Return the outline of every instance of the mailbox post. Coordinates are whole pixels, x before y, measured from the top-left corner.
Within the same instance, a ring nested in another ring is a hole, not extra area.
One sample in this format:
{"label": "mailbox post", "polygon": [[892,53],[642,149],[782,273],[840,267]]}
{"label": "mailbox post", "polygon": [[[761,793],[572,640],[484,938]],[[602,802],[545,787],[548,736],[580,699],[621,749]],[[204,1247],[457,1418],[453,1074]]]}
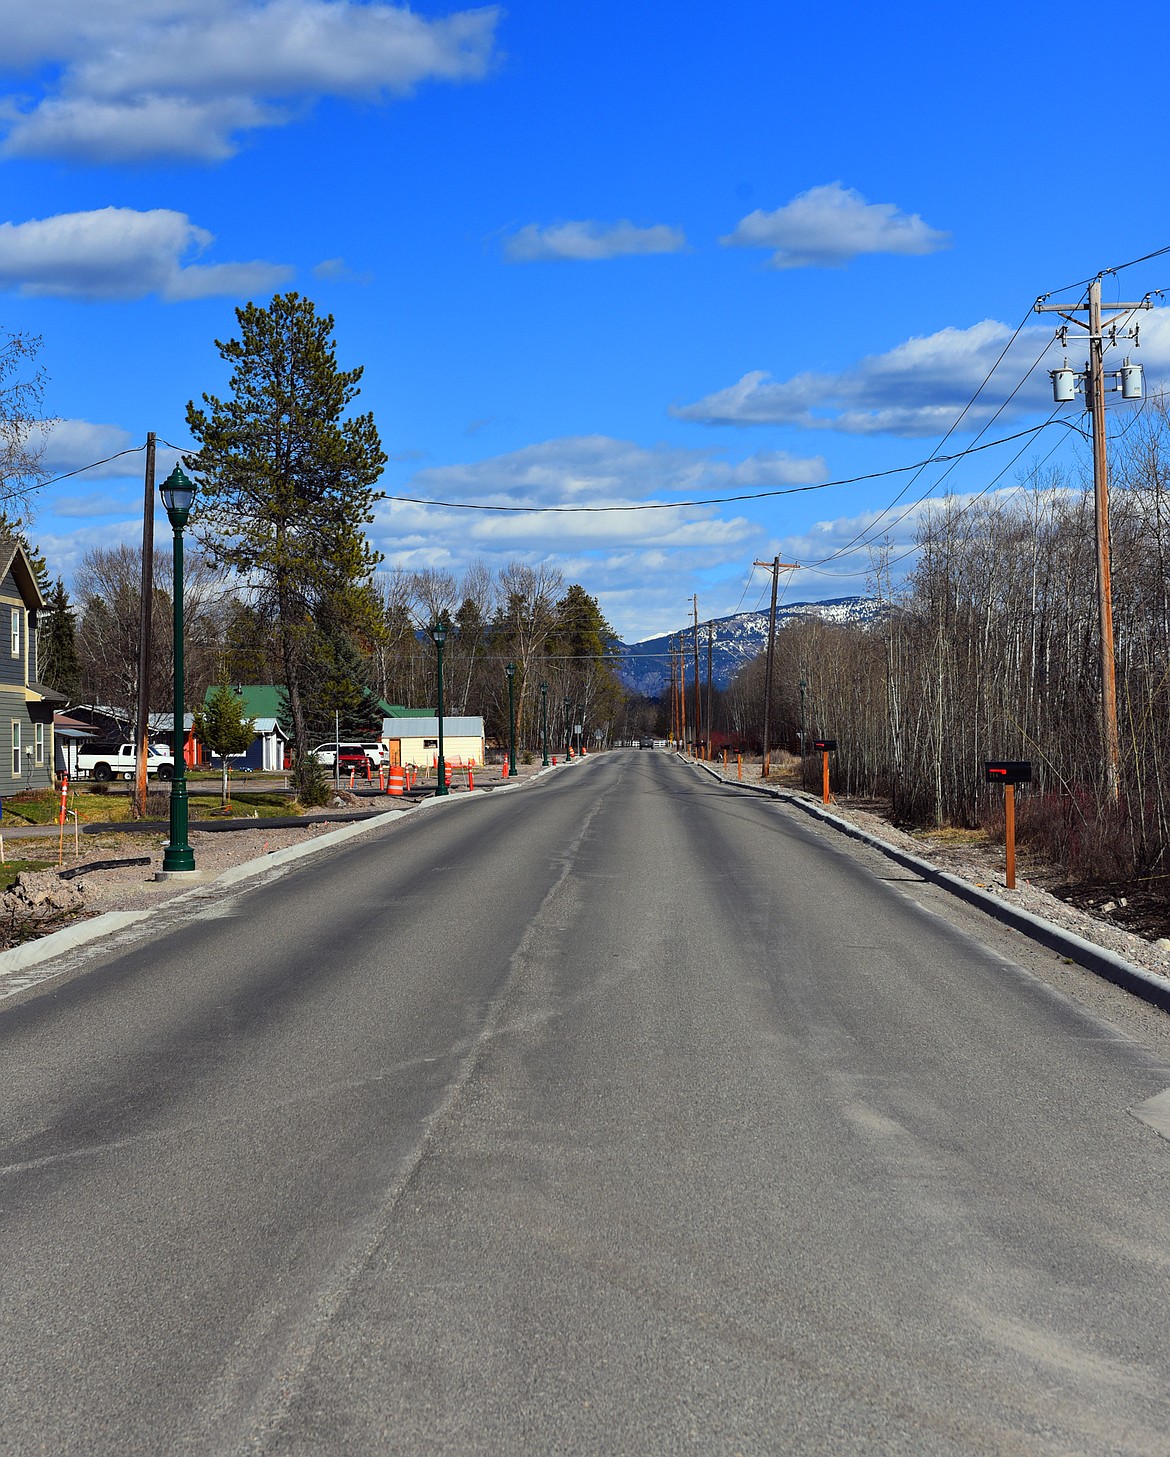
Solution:
{"label": "mailbox post", "polygon": [[837,750],[837,741],[833,739],[814,740],[813,748],[822,752],[823,769],[822,792],[822,800],[825,805],[830,803],[829,776],[829,754]]}
{"label": "mailbox post", "polygon": [[1007,889],[1015,889],[1015,817],[1014,792],[1016,783],[1030,783],[1032,779],[1032,767],[1030,761],[987,761],[985,765],[987,783],[1000,783],[1004,787],[1006,867],[1005,885]]}

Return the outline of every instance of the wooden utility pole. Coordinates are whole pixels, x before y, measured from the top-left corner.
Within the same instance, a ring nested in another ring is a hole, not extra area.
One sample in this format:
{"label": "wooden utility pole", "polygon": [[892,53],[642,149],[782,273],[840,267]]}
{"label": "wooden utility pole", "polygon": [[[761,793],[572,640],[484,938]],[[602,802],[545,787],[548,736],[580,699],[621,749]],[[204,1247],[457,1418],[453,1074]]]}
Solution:
{"label": "wooden utility pole", "polygon": [[711,761],[713,752],[712,685],[713,639],[713,622],[707,621],[707,677],[706,716],[708,740],[707,760]]}
{"label": "wooden utility pole", "polygon": [[796,570],[799,564],[782,564],[778,554],[771,563],[756,561],[754,566],[767,568],[772,573],[771,599],[765,681],[764,723],[762,766],[761,778],[768,779],[770,768],[771,707],[778,584],[779,570]]}
{"label": "wooden utility pole", "polygon": [[[1084,379],[1086,408],[1090,414],[1093,462],[1100,652],[1101,704],[1100,712],[1106,795],[1111,803],[1117,803],[1120,796],[1120,760],[1115,671],[1115,649],[1113,633],[1105,407],[1104,333],[1108,327],[1110,344],[1118,342],[1116,323],[1132,311],[1151,308],[1152,301],[1148,296],[1140,302],[1122,302],[1110,306],[1116,311],[1107,321],[1101,316],[1101,274],[1089,284],[1087,302],[1076,306],[1036,303],[1036,312],[1056,312],[1069,322],[1087,330],[1089,353]],[[1062,342],[1068,330],[1060,330]],[[1087,319],[1076,317],[1083,312]]]}
{"label": "wooden utility pole", "polygon": [[695,725],[694,744],[696,757],[702,757],[702,735],[698,633],[697,593],[693,597],[694,622],[693,637],[693,650],[695,679],[694,686],[694,715]]}
{"label": "wooden utility pole", "polygon": [[675,666],[673,648],[667,638],[667,649],[669,668],[670,713],[669,726],[670,743],[672,748],[676,741],[676,703]]}
{"label": "wooden utility pole", "polygon": [[683,635],[681,631],[677,636],[677,650],[679,669],[679,701],[680,739],[682,751],[686,753],[688,728],[686,713],[686,671],[685,654],[683,646]]}
{"label": "wooden utility pole", "polygon": [[[140,599],[140,611],[136,729],[137,758],[134,800],[134,811],[137,818],[145,818],[148,781],[149,718],[151,683],[150,678],[151,656],[153,578],[153,539],[156,448],[156,434],[149,431],[146,444]],[[182,724],[175,728],[173,751],[176,757],[181,748]]]}

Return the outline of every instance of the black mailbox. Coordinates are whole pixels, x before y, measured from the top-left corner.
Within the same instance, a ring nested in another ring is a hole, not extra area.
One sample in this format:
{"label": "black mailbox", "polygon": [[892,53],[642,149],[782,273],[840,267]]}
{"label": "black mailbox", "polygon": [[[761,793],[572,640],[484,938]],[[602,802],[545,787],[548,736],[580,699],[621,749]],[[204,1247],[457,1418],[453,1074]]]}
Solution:
{"label": "black mailbox", "polygon": [[988,761],[985,766],[987,783],[1014,784],[1030,783],[1032,779],[1032,766],[1030,761]]}
{"label": "black mailbox", "polygon": [[815,740],[813,746],[815,750],[829,752],[837,750],[837,741],[834,739],[823,739],[821,740]]}

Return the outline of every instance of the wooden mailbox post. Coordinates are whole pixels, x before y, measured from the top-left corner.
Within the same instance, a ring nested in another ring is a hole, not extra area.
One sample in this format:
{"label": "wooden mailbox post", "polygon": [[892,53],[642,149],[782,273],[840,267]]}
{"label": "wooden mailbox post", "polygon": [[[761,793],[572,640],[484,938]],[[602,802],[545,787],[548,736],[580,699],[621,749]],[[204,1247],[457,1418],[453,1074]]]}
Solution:
{"label": "wooden mailbox post", "polygon": [[1015,890],[1015,820],[1014,791],[1016,783],[1030,783],[1032,779],[1032,767],[1030,761],[988,761],[985,765],[987,782],[1003,784],[1005,800],[1006,888]]}
{"label": "wooden mailbox post", "polygon": [[813,745],[814,749],[822,752],[823,766],[823,774],[822,795],[823,803],[827,805],[830,801],[829,780],[829,753],[836,751],[838,742],[834,739],[814,740]]}

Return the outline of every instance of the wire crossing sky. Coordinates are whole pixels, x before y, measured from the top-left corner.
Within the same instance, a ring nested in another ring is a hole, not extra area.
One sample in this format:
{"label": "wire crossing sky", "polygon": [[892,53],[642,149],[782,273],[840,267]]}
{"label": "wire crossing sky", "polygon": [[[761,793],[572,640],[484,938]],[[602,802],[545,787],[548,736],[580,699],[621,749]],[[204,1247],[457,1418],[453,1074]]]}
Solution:
{"label": "wire crossing sky", "polygon": [[[373,409],[389,459],[371,538],[390,569],[550,561],[587,589],[627,641],[678,628],[694,592],[706,618],[754,605],[753,559],[801,562],[784,583],[788,602],[864,593],[878,541],[897,572],[913,569],[915,533],[933,498],[1013,490],[1040,463],[1080,482],[1085,460],[1080,403],[1054,411],[1048,369],[1085,362],[1031,306],[1043,294],[1073,302],[1103,270],[1103,303],[1170,286],[1170,208],[1151,153],[1161,129],[1161,87],[1141,61],[1098,107],[1103,125],[1066,128],[1072,75],[1051,58],[1100,32],[1100,12],[1074,2],[1055,15],[1033,7],[788,7],[762,0],[715,8],[694,1],[467,7],[352,0],[53,0],[36,7],[6,2],[0,112],[0,276],[4,328],[41,335],[54,425],[32,538],[66,581],[89,547],[140,540],[142,445],[149,430],[182,447],[186,401],[227,385],[214,341],[235,334],[235,307],[295,288],[335,318],[339,364],[365,367],[359,409]],[[1156,296],[1139,341],[1108,351],[1107,368],[1132,353],[1152,390],[1170,376],[1170,314]],[[1142,0],[1125,13],[1127,40],[1162,34],[1162,12]],[[1126,430],[1136,408],[1110,397],[1110,429]],[[1108,178],[1108,204],[1095,205],[1083,179]],[[1132,145],[1114,144],[1120,117]]]}

